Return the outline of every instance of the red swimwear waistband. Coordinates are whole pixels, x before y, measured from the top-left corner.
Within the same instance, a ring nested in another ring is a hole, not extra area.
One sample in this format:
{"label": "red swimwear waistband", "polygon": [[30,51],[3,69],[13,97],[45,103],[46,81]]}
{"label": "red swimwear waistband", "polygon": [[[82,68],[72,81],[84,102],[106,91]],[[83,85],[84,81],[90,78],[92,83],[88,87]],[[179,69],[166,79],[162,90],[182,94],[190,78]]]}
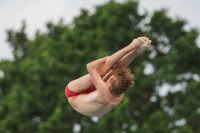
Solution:
{"label": "red swimwear waistband", "polygon": [[[69,86],[66,86],[65,93],[66,97],[68,98],[80,95],[82,93],[76,93],[72,91],[67,87]],[[90,91],[92,90],[88,89],[82,92],[83,93],[87,93],[87,94],[92,92]]]}

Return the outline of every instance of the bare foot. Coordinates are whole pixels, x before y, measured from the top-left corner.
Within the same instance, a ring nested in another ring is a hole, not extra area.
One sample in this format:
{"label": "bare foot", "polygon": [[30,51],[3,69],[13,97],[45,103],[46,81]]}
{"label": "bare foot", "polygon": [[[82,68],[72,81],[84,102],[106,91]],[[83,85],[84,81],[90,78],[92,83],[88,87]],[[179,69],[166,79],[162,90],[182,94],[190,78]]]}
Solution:
{"label": "bare foot", "polygon": [[133,40],[130,45],[132,45],[133,48],[135,48],[143,44],[146,38],[147,37],[138,37],[138,38]]}
{"label": "bare foot", "polygon": [[148,39],[150,38],[143,37],[139,37],[138,39],[143,42],[143,43],[136,48],[139,53],[143,52],[145,50],[149,47],[151,46],[151,40]]}

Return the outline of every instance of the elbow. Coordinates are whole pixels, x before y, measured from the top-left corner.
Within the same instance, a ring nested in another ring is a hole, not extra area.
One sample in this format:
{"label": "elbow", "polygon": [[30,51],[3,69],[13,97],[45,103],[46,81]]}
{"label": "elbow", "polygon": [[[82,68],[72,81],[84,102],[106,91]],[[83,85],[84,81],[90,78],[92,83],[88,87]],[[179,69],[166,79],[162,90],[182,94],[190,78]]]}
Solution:
{"label": "elbow", "polygon": [[89,69],[90,65],[88,64],[86,65],[87,71]]}
{"label": "elbow", "polygon": [[86,67],[89,72],[92,68],[91,63],[88,63],[86,66]]}
{"label": "elbow", "polygon": [[87,71],[90,73],[94,72],[96,69],[93,65],[94,64],[90,63],[86,65]]}

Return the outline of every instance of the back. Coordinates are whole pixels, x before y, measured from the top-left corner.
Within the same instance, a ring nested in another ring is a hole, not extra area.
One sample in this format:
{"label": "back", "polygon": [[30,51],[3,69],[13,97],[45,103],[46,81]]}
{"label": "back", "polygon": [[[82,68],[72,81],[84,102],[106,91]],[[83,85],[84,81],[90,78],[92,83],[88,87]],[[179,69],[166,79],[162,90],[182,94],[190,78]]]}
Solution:
{"label": "back", "polygon": [[85,115],[90,116],[101,116],[109,112],[110,111],[120,103],[123,98],[124,95],[121,95],[117,97],[112,95],[108,92],[102,95],[97,90],[90,93],[89,94],[83,93],[75,97],[72,97],[68,99],[69,102],[74,109],[78,112]]}

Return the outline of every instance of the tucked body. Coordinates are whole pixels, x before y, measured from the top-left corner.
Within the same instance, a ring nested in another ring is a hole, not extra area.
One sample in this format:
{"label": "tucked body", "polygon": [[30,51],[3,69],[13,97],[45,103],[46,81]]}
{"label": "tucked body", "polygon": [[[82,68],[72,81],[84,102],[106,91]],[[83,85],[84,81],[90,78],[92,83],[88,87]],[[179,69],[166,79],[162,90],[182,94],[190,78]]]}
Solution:
{"label": "tucked body", "polygon": [[134,83],[134,77],[130,70],[127,67],[134,59],[136,57],[144,50],[150,46],[151,42],[148,38],[144,37],[140,37],[135,39],[127,46],[118,51],[112,55],[108,57],[106,57],[99,59],[87,64],[86,67],[89,73],[81,77],[70,82],[67,86],[65,91],[69,102],[72,107],[78,112],[85,115],[90,116],[101,116],[107,113],[117,106],[122,100],[124,96],[124,93],[132,87]]}

